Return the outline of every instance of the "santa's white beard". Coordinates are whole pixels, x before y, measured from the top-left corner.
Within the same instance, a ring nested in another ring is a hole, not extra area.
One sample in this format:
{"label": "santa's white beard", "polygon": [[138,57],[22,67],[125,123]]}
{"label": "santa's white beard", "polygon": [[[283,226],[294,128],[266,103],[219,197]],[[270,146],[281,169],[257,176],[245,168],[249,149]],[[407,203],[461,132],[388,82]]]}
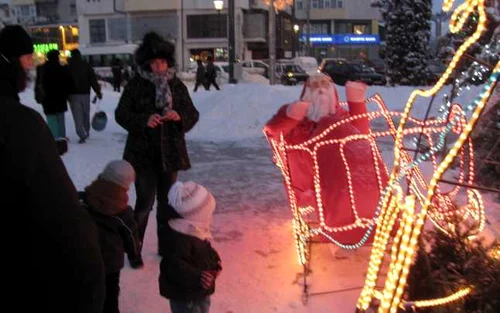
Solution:
{"label": "santa's white beard", "polygon": [[307,115],[309,119],[316,122],[320,120],[321,118],[330,114],[334,114],[336,110],[334,101],[335,101],[333,93],[331,90],[323,89],[317,89],[312,92],[312,103],[308,110]]}

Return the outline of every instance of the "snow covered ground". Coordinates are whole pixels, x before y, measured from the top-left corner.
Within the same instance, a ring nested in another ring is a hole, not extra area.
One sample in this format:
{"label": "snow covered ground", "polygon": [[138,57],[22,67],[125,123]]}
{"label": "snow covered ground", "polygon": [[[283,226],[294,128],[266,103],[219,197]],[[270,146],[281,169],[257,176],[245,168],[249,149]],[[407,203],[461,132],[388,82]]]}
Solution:
{"label": "snow covered ground", "polygon": [[[191,95],[200,113],[200,121],[188,135],[188,147],[193,167],[189,171],[180,173],[180,180],[194,180],[204,185],[214,193],[218,203],[213,224],[213,242],[223,261],[223,271],[217,282],[216,292],[212,298],[211,312],[234,313],[309,312],[322,313],[333,312],[338,313],[353,312],[360,289],[363,284],[369,252],[367,247],[355,252],[339,252],[333,257],[327,244],[313,245],[312,272],[308,278],[311,296],[306,306],[302,302],[302,268],[298,265],[292,235],[291,212],[289,211],[280,173],[271,161],[271,153],[262,133],[262,127],[281,105],[299,98],[301,87],[270,86],[265,84],[248,83],[235,85],[224,85],[221,91],[200,91]],[[104,132],[92,132],[86,144],[78,145],[70,113],[66,113],[67,133],[71,140],[69,150],[63,160],[77,188],[82,189],[93,180],[109,160],[121,158],[127,133],[115,123],[113,113],[120,95],[107,89],[99,108],[108,113],[109,123]],[[156,254],[156,225],[153,211],[146,234],[144,252],[145,268],[136,271],[127,266],[122,271],[120,304],[122,313],[170,313],[167,300],[159,296],[157,283],[159,258]],[[401,111],[412,89],[408,87],[369,87],[367,95],[380,93],[391,110]],[[494,237],[500,235],[500,205],[491,194],[484,194],[484,200]],[[423,118],[429,101],[421,98],[412,111],[412,115]],[[41,107],[33,101],[33,92],[29,90],[22,94],[22,102],[41,112]],[[473,99],[479,90],[474,89],[460,97],[459,102],[464,104]],[[392,151],[388,148],[382,152],[386,162],[392,161]],[[438,96],[431,113],[436,115],[442,102]],[[130,191],[131,205],[135,200],[135,190]],[[344,100],[344,89],[339,87],[340,98]]]}

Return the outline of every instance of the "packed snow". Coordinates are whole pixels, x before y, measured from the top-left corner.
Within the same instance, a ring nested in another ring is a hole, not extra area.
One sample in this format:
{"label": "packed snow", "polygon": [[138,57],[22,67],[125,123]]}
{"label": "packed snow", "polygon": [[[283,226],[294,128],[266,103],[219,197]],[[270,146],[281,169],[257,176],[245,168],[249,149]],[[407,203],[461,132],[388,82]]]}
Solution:
{"label": "packed snow", "polygon": [[[191,95],[200,115],[200,120],[187,136],[192,169],[180,173],[180,180],[196,180],[213,192],[218,203],[213,222],[213,244],[221,256],[223,271],[218,279],[215,293],[212,297],[211,312],[235,313],[308,312],[322,313],[333,312],[337,313],[352,312],[364,280],[369,252],[369,246],[354,252],[338,251],[334,256],[330,251],[331,244],[313,245],[311,266],[312,272],[307,278],[310,296],[306,305],[302,302],[303,288],[302,267],[298,264],[292,234],[291,212],[288,207],[280,172],[272,162],[271,153],[262,133],[262,127],[281,105],[296,100],[300,94],[302,86],[285,87],[256,83],[246,83],[234,85],[223,85],[221,91],[200,91]],[[66,113],[66,128],[70,141],[69,152],[62,158],[77,188],[82,189],[94,179],[108,161],[121,158],[127,132],[115,123],[113,112],[121,95],[105,87],[103,100],[97,106],[92,104],[92,113],[98,109],[107,112],[109,119],[106,129],[101,132],[93,132],[85,144],[78,145],[71,114]],[[150,217],[143,250],[145,265],[143,269],[135,270],[126,265],[121,274],[120,308],[122,313],[170,313],[168,301],[159,295],[157,283],[160,257],[156,253],[156,224],[153,211]],[[368,87],[367,96],[380,93],[390,110],[401,111],[413,87]],[[500,205],[492,194],[484,193],[484,199],[493,236],[499,237],[500,221]],[[430,99],[419,99],[411,113],[423,119]],[[34,102],[32,90],[28,90],[21,95],[23,103],[41,112],[41,106]],[[476,87],[460,96],[457,102],[465,104],[473,100],[479,91]],[[445,89],[432,106],[431,114],[438,115]],[[391,162],[392,150],[387,148],[382,153],[387,162]],[[129,192],[131,206],[136,201],[133,187]],[[338,87],[341,100],[345,99],[343,87]],[[188,82],[188,89],[193,90],[192,82]]]}

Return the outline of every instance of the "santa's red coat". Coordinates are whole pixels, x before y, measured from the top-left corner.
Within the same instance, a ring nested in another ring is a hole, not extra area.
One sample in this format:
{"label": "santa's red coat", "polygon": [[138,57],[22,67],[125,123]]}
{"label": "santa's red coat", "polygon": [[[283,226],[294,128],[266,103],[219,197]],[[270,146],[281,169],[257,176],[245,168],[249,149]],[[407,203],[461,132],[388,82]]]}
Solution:
{"label": "santa's red coat", "polygon": [[[373,219],[380,195],[380,190],[386,186],[388,176],[381,159],[377,156],[373,157],[369,139],[349,141],[343,147],[347,167],[343,161],[339,144],[330,144],[322,146],[318,149],[318,156],[319,174],[325,225],[331,227],[341,227],[353,224],[356,220],[348,189],[348,166],[352,182],[354,206],[359,218]],[[277,113],[266,125],[264,129],[268,137],[278,140],[282,132],[287,144],[300,144],[320,134],[330,126],[339,121],[350,116],[366,113],[366,107],[364,103],[349,102],[349,113],[340,107],[335,114],[321,118],[317,123],[305,118],[300,122],[287,116],[286,111],[287,105],[282,106]],[[291,179],[298,206],[303,207],[311,205],[317,210],[318,206],[315,199],[313,177],[314,177],[313,160],[311,154],[305,151],[297,150],[288,150],[288,162]],[[321,141],[332,139],[340,139],[357,134],[370,134],[370,128],[368,118],[362,118],[338,126],[328,133]],[[334,239],[344,244],[356,244],[361,240],[368,228],[357,228],[340,232],[328,232]],[[380,184],[377,178],[375,166],[379,166]],[[368,241],[373,240],[374,229]]]}

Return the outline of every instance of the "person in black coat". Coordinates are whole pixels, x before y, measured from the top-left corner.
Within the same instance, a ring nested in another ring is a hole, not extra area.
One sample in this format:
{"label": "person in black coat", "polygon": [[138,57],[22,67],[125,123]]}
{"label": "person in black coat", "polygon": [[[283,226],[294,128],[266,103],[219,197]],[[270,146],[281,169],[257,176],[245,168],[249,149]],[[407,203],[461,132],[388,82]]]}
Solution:
{"label": "person in black coat", "polygon": [[[186,87],[169,69],[175,65],[174,53],[176,48],[170,43],[164,40],[156,33],[152,32],[145,35],[143,42],[136,51],[135,56],[137,66],[137,73],[125,87],[115,112],[115,118],[118,124],[128,131],[128,135],[123,158],[132,164],[136,172],[135,188],[137,197],[134,212],[141,240],[143,241],[149,215],[155,200],[156,195],[158,200],[157,213],[157,230],[161,229],[171,217],[179,217],[176,213],[168,204],[167,192],[176,180],[178,170],[187,170],[191,167],[186,145],[185,135],[198,121],[199,113],[194,106]],[[130,264],[134,267],[143,267],[142,257],[135,260],[130,259]]]}
{"label": "person in black coat", "polygon": [[135,179],[135,172],[133,168],[126,160],[116,160],[108,163],[98,178],[85,188],[85,192],[80,192],[79,197],[82,202],[83,207],[87,209],[99,230],[100,247],[102,252],[106,275],[106,295],[103,313],[119,313],[119,289],[120,272],[124,265],[124,257],[125,251],[130,258],[136,258],[138,253],[139,239],[132,209],[128,204],[128,197],[127,192],[130,185]]}
{"label": "person in black coat", "polygon": [[70,92],[69,99],[70,106],[75,125],[75,131],[80,139],[78,142],[81,144],[85,143],[90,133],[90,98],[91,88],[95,93],[97,98],[101,100],[103,96],[94,70],[88,62],[82,58],[81,52],[77,49],[73,49],[68,64],[68,69],[72,79],[73,87]]}
{"label": "person in black coat", "polygon": [[204,187],[191,181],[183,182],[177,182],[172,186],[168,194],[169,201],[180,217],[169,221],[167,226],[159,232],[161,249],[164,253],[160,264],[159,287],[161,295],[169,300],[172,313],[195,313],[199,312],[208,313],[210,305],[210,296],[215,290],[215,281],[222,269],[221,260],[217,252],[211,245],[209,241],[211,237],[210,226],[216,203],[212,194]]}
{"label": "person in black coat", "polygon": [[207,82],[206,83],[206,89],[209,90],[211,85],[215,85],[216,90],[220,90],[220,89],[216,81],[217,73],[215,66],[213,62],[213,57],[208,55],[207,60],[208,64],[206,66],[206,78]]}
{"label": "person in black coat", "polygon": [[47,61],[38,71],[36,85],[41,85],[42,87],[44,96],[42,102],[43,110],[46,116],[47,122],[52,133],[55,138],[66,138],[65,121],[65,113],[67,110],[67,103],[70,90],[73,88],[72,81],[68,69],[64,66],[60,64],[59,55],[59,51],[55,50],[50,50],[47,55]]}
{"label": "person in black coat", "polygon": [[4,183],[0,195],[3,218],[9,223],[9,227],[3,227],[4,248],[8,255],[4,254],[2,270],[2,282],[9,286],[3,290],[3,306],[14,307],[17,312],[88,313],[102,313],[104,294],[104,270],[97,229],[88,214],[80,207],[76,190],[58,153],[55,141],[44,120],[38,112],[21,104],[18,94],[26,88],[27,71],[33,67],[32,57],[33,45],[31,38],[21,26],[8,26],[0,31],[0,176]]}
{"label": "person in black coat", "polygon": [[120,92],[121,85],[123,80],[123,65],[121,60],[117,58],[114,58],[112,62],[113,85],[113,90],[117,92]]}
{"label": "person in black coat", "polygon": [[197,91],[199,86],[202,85],[207,91],[208,89],[208,87],[206,85],[206,79],[205,72],[205,68],[201,59],[198,59],[197,62],[196,81],[195,86],[193,91],[195,92]]}

